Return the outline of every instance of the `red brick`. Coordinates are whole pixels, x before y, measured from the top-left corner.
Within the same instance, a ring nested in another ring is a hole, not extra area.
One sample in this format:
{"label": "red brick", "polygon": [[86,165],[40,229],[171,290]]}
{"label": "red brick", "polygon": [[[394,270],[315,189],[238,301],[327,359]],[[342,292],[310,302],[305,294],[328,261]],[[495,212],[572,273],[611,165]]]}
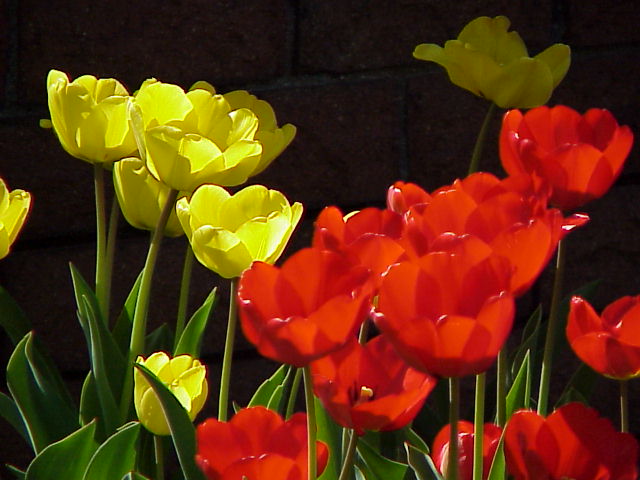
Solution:
{"label": "red brick", "polygon": [[420,43],[430,43],[443,44],[446,40],[456,38],[466,23],[479,16],[507,15],[512,21],[512,28],[520,33],[533,55],[548,46],[551,33],[551,11],[550,2],[541,2],[539,8],[532,9],[528,2],[494,1],[489,5],[470,0],[453,2],[405,0],[400,1],[378,0],[332,0],[324,1],[304,0],[301,7],[299,63],[303,72],[316,72],[320,71],[341,72],[406,65],[417,66],[420,62],[412,58],[413,49]]}
{"label": "red brick", "polygon": [[640,22],[640,13],[637,2],[633,0],[619,0],[612,2],[603,2],[596,0],[569,2],[569,8],[568,27],[564,39],[573,46],[591,46],[604,45],[625,44],[640,41],[640,32],[637,27]]}
{"label": "red brick", "polygon": [[145,78],[151,77],[188,87],[197,80],[206,80],[214,84],[269,78],[283,74],[288,67],[290,48],[288,44],[287,3],[283,0],[268,2],[253,0],[239,3],[228,0],[217,2],[198,0],[186,3],[156,0],[142,3],[119,0],[108,2],[93,2],[81,5],[74,2],[40,2],[36,0],[20,1],[21,26],[20,83],[23,100],[29,102],[41,101],[46,94],[45,81],[48,70],[54,68],[70,73],[74,77],[87,73],[102,77],[115,77],[126,83],[134,91]]}

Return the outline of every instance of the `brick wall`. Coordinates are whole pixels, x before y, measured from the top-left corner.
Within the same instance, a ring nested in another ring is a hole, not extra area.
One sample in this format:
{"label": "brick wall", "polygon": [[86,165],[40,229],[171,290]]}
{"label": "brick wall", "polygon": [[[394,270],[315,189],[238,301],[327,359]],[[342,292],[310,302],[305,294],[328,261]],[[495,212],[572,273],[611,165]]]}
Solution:
{"label": "brick wall", "polygon": [[[290,199],[304,202],[307,212],[288,252],[308,244],[312,222],[321,207],[333,203],[348,211],[368,205],[382,206],[387,186],[397,179],[413,180],[430,190],[464,175],[475,137],[487,107],[483,101],[449,83],[441,68],[411,58],[414,46],[424,42],[441,43],[455,37],[465,23],[479,15],[508,15],[533,54],[560,40],[573,47],[573,66],[549,103],[563,103],[582,111],[594,106],[607,108],[637,133],[640,98],[640,14],[635,1],[506,0],[445,2],[438,0],[193,0],[187,3],[176,0],[77,2],[66,0],[4,0],[0,14],[0,175],[13,188],[23,188],[33,192],[33,211],[13,253],[0,263],[0,282],[22,305],[75,392],[79,390],[88,362],[83,337],[77,325],[67,264],[71,260],[89,278],[93,276],[94,224],[92,173],[90,166],[66,155],[50,132],[38,128],[38,120],[47,116],[45,81],[48,70],[55,67],[75,77],[85,73],[120,79],[133,92],[148,76],[187,87],[204,78],[222,92],[243,87],[271,102],[281,123],[290,122],[298,127],[298,136],[288,150],[256,181],[285,192]],[[593,221],[570,241],[567,291],[596,278],[603,280],[595,302],[599,308],[622,294],[640,294],[640,169],[636,146],[619,181],[606,198],[586,207]],[[173,319],[185,240],[179,239],[165,242],[154,290],[159,300],[152,307],[151,322],[156,325]],[[144,260],[148,236],[121,224],[113,305],[120,304]],[[235,372],[241,380],[231,394],[241,404],[273,365],[262,359],[240,338]],[[218,364],[222,348],[226,298],[222,298],[206,343],[206,358],[212,366]],[[2,425],[0,429],[0,460],[23,464],[28,457],[18,439]],[[191,305],[201,301],[218,280],[203,268],[195,268]],[[500,174],[495,141],[498,118],[481,167]],[[11,352],[7,339],[0,335],[0,351],[3,365]],[[538,289],[546,296],[548,277]]]}

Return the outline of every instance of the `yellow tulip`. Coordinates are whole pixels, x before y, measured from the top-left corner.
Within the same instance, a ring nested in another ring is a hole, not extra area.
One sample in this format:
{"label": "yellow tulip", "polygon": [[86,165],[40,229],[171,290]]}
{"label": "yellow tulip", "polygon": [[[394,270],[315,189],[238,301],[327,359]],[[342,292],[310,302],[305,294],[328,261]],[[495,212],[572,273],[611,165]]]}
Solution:
{"label": "yellow tulip", "polygon": [[303,208],[301,203],[295,202],[292,206],[283,194],[259,185],[252,185],[241,190],[232,196],[223,188],[213,185],[203,185],[194,192],[190,200],[183,196],[177,203],[176,210],[183,228],[189,239],[196,258],[204,265],[225,278],[236,278],[255,261],[261,261],[273,264],[282,253],[301,216]]}
{"label": "yellow tulip", "polygon": [[[176,397],[187,412],[192,422],[204,405],[208,394],[208,386],[206,378],[206,368],[197,359],[185,354],[172,358],[163,352],[157,352],[145,359],[138,357],[136,362],[146,367],[160,379]],[[170,431],[157,396],[139,370],[134,369],[134,403],[138,419],[148,430],[156,435],[169,435]]]}
{"label": "yellow tulip", "polygon": [[80,76],[71,83],[67,74],[56,70],[50,70],[47,79],[48,102],[51,118],[51,123],[64,149],[73,156],[91,163],[110,163],[133,154],[137,149],[133,133],[130,129],[127,113],[127,106],[131,99],[125,87],[115,79],[98,79],[89,75]]}
{"label": "yellow tulip", "polygon": [[10,192],[7,187],[4,181],[0,178],[0,259],[7,256],[11,247],[23,225],[30,208],[31,201],[31,197],[30,193],[23,190],[17,189]]}
{"label": "yellow tulip", "polygon": [[[156,227],[161,211],[165,204],[170,188],[161,183],[151,175],[141,159],[134,157],[129,157],[115,163],[113,171],[114,186],[119,204],[124,216],[129,223],[136,228],[153,231]],[[168,237],[177,237],[184,233],[174,210],[172,208],[164,233]]]}
{"label": "yellow tulip", "polygon": [[199,88],[186,92],[176,85],[162,83],[152,79],[145,82],[135,96],[135,108],[139,111],[143,133],[139,135],[143,140],[147,167],[152,175],[171,188],[182,191],[191,192],[204,183],[233,186],[243,183],[254,173],[260,162],[262,146],[255,136],[258,129],[258,117],[246,108],[233,110],[223,96],[214,94],[205,89]]}
{"label": "yellow tulip", "polygon": [[477,95],[492,101],[501,108],[531,108],[545,104],[549,99],[553,90],[565,76],[570,64],[570,48],[563,44],[555,44],[534,57],[529,57],[526,46],[517,32],[507,32],[511,22],[504,15],[493,18],[479,17],[467,24],[455,40],[448,40],[443,47],[433,44],[421,44],[416,47],[413,54],[418,59],[435,62],[446,69],[450,79],[453,83]]}

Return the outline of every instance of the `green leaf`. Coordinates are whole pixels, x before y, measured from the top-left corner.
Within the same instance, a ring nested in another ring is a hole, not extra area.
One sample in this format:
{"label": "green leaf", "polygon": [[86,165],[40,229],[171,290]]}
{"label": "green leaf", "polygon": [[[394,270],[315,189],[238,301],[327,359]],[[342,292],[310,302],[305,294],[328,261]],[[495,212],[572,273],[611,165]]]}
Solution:
{"label": "green leaf", "polygon": [[18,480],[24,480],[26,474],[27,473],[19,469],[14,466],[7,464],[6,463],[6,468],[13,474],[15,479]]}
{"label": "green leaf", "polygon": [[504,480],[506,477],[506,468],[504,452],[504,429],[499,443],[488,475],[487,480]]}
{"label": "green leaf", "polygon": [[[98,301],[94,291],[84,279],[82,275],[72,263],[69,263],[69,266],[71,274],[79,320],[85,335],[88,346],[90,343],[90,337],[88,321],[88,313],[86,309],[86,301],[92,308],[102,324],[103,320],[100,316],[100,310]],[[87,298],[85,303],[83,298]]]}
{"label": "green leaf", "polygon": [[282,407],[282,402],[284,389],[283,385],[276,386],[276,388],[268,402],[267,408],[276,412],[281,413]]}
{"label": "green leaf", "polygon": [[195,462],[196,446],[195,429],[185,409],[169,389],[150,371],[144,366],[139,364],[135,364],[144,377],[149,383],[159,400],[166,420],[170,430],[176,452],[184,475],[186,480],[205,480],[203,474],[197,466]]}
{"label": "green leaf", "polygon": [[557,408],[565,404],[573,401],[577,401],[588,404],[588,400],[593,392],[601,376],[585,364],[581,364],[576,370],[569,381],[566,385],[564,390],[555,406]]}
{"label": "green leaf", "polygon": [[[94,419],[100,416],[101,411],[100,406],[100,402],[96,391],[95,380],[93,376],[93,372],[89,371],[86,376],[82,386],[79,410],[79,416],[81,424],[85,425],[89,423]],[[105,433],[97,426],[97,438],[102,438]]]}
{"label": "green leaf", "polygon": [[290,368],[287,364],[282,364],[273,375],[265,380],[256,391],[249,402],[248,407],[259,406],[268,406],[270,400],[277,388],[283,384]]}
{"label": "green leaf", "polygon": [[200,354],[202,339],[213,309],[216,303],[217,298],[216,293],[218,288],[214,288],[207,297],[202,305],[192,316],[181,335],[174,352],[174,356],[182,354],[188,354],[199,359]]}
{"label": "green leaf", "polygon": [[357,450],[364,464],[359,464],[368,480],[402,480],[408,468],[406,464],[394,461],[382,456],[362,439],[359,440]]}
{"label": "green leaf", "polygon": [[26,480],[81,480],[88,464],[99,445],[94,441],[95,423],[90,423],[61,440],[46,447],[30,464],[26,473]]}
{"label": "green leaf", "polygon": [[405,431],[405,438],[409,445],[413,447],[426,454],[430,453],[429,447],[422,437],[415,432],[412,428],[406,426]]}
{"label": "green leaf", "polygon": [[66,436],[78,428],[78,414],[59,374],[50,360],[34,343],[33,334],[30,332],[19,342],[9,360],[7,367],[7,385],[24,422],[31,445],[35,453],[38,453],[48,445]]}
{"label": "green leaf", "polygon": [[314,396],[314,402],[316,414],[317,430],[317,440],[321,441],[326,444],[329,450],[328,462],[324,471],[318,480],[335,480],[339,478],[340,471],[342,463],[342,436],[343,428],[336,424],[324,408],[318,398]]}
{"label": "green leaf", "polygon": [[515,351],[511,363],[511,374],[514,378],[520,369],[526,355],[529,355],[530,366],[534,366],[536,359],[535,352],[538,352],[538,342],[541,333],[542,315],[542,308],[540,304],[535,310],[528,320],[523,331],[522,339],[518,347]]}
{"label": "green leaf", "polygon": [[430,456],[411,445],[407,443],[404,443],[405,448],[409,465],[414,472],[418,480],[442,480],[442,477],[435,466]]}
{"label": "green leaf", "polygon": [[20,307],[4,288],[0,287],[0,324],[7,333],[11,341],[14,346],[32,329],[29,321]]}
{"label": "green leaf", "polygon": [[140,432],[141,426],[138,422],[130,422],[106,440],[97,450],[91,459],[82,478],[85,480],[113,480],[119,478],[135,469],[137,451],[136,446]]}
{"label": "green leaf", "polygon": [[116,321],[113,331],[113,336],[114,340],[119,347],[123,356],[127,357],[129,350],[131,333],[135,311],[142,275],[143,272],[140,272],[125,302],[122,310]]}
{"label": "green leaf", "polygon": [[165,322],[146,336],[145,343],[146,357],[157,351],[162,351],[169,352],[173,343],[173,334],[167,324]]}
{"label": "green leaf", "polygon": [[143,475],[137,472],[129,472],[123,476],[121,480],[151,480],[150,478]]}
{"label": "green leaf", "polygon": [[506,418],[510,418],[513,412],[519,409],[525,408],[529,408],[529,402],[531,391],[531,372],[529,359],[530,359],[528,352],[525,356],[520,368],[506,397]]}
{"label": "green leaf", "polygon": [[24,438],[27,443],[29,443],[29,435],[19,410],[14,401],[14,400],[2,392],[0,392],[0,415]]}

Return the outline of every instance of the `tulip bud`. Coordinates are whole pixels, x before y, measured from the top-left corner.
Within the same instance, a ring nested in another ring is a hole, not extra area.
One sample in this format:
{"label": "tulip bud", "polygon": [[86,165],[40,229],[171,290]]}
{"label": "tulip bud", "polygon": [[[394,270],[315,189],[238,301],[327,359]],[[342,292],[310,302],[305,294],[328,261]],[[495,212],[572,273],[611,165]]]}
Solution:
{"label": "tulip bud", "polygon": [[8,255],[10,248],[22,227],[30,208],[31,198],[30,193],[23,190],[17,189],[10,192],[3,180],[0,178],[0,259]]}
{"label": "tulip bud", "polygon": [[[206,378],[206,368],[196,359],[188,355],[181,355],[171,358],[164,352],[156,352],[145,360],[142,356],[137,358],[137,363],[145,366],[161,380],[177,398],[188,413],[190,419],[193,420],[203,407],[208,393],[208,386]],[[169,435],[170,431],[158,398],[150,385],[139,371],[134,369],[134,404],[139,421],[151,432],[156,435]]]}

